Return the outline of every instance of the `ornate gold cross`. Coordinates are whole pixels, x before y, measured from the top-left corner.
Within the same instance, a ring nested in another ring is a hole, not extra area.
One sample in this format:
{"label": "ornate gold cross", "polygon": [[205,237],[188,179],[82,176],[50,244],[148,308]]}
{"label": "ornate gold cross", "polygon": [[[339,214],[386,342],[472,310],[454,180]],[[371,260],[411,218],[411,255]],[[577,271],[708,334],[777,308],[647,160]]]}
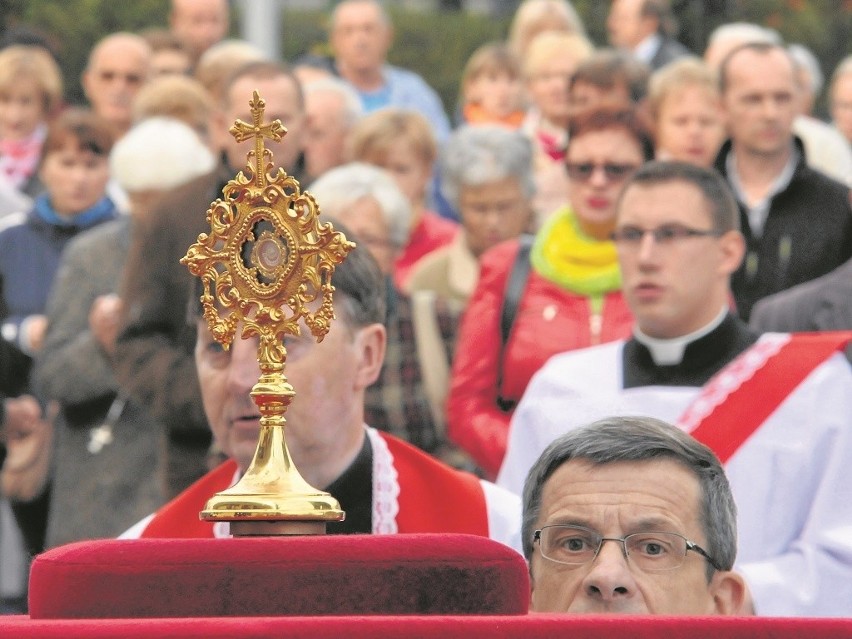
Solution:
{"label": "ornate gold cross", "polygon": [[284,441],[284,415],[295,393],[284,373],[286,361],[285,334],[299,335],[302,320],[319,342],[327,332],[334,315],[331,278],[335,268],[355,246],[329,224],[319,220],[319,209],[311,193],[302,193],[298,182],[280,168],[273,174],[272,153],[265,148],[264,139],[280,140],[287,130],[277,121],[263,123],[265,103],[255,91],[250,102],[253,125],[237,120],[229,131],[239,143],[254,138],[254,150],[247,154],[248,178],[242,171],[223,188],[224,198],[215,200],[206,214],[211,233],[202,233],[180,261],[203,282],[202,311],[214,338],[227,348],[242,325],[242,338],[259,337],[258,360],[261,374],[251,393],[261,415],[258,448],[250,467],[237,485],[209,500],[201,518],[231,521],[233,534],[239,534],[242,525],[252,528],[242,534],[257,534],[257,523],[266,534],[289,534],[324,529],[325,521],[343,519],[343,513],[334,498],[309,486],[295,469]]}
{"label": "ornate gold cross", "polygon": [[258,92],[254,90],[252,99],[249,104],[252,116],[253,125],[238,119],[228,131],[240,143],[254,137],[255,141],[254,155],[255,161],[254,173],[259,187],[265,186],[266,179],[263,162],[265,154],[269,154],[271,162],[271,153],[265,149],[263,139],[267,138],[276,141],[280,141],[287,131],[278,119],[263,125],[263,117],[265,109],[265,101],[259,96]]}

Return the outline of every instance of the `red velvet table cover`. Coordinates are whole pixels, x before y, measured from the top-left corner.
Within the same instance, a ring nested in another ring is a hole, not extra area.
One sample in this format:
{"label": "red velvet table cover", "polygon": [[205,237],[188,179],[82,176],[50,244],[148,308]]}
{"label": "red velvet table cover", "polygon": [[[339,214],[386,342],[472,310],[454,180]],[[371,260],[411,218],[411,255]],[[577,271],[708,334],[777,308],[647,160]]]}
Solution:
{"label": "red velvet table cover", "polygon": [[0,617],[0,637],[14,637],[63,639],[120,637],[130,639],[148,637],[171,638],[269,638],[274,637],[308,639],[345,638],[360,639],[409,639],[413,637],[428,639],[514,638],[523,639],[549,639],[557,636],[576,639],[849,639],[852,635],[852,619],[803,619],[708,617],[606,617],[535,614],[519,616],[445,616],[279,617],[156,619],[36,620],[25,617]]}
{"label": "red velvet table cover", "polygon": [[516,615],[527,613],[529,594],[527,563],[516,552],[487,538],[468,535],[373,535],[215,539],[101,540],[75,543],[50,550],[34,559],[29,586],[29,608],[32,619],[335,615],[467,614]]}

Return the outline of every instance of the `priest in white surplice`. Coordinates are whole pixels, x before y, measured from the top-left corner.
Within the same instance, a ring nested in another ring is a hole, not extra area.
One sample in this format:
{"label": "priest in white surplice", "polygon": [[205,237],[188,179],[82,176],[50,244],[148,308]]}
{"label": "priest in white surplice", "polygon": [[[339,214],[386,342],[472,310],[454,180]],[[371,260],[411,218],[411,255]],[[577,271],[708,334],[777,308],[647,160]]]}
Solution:
{"label": "priest in white surplice", "polygon": [[744,257],[744,244],[739,231],[739,213],[727,188],[716,174],[680,163],[652,163],[639,170],[626,185],[618,209],[615,235],[626,297],[637,321],[632,339],[555,356],[533,379],[515,413],[510,429],[508,449],[497,483],[520,493],[526,474],[542,450],[559,434],[608,415],[648,415],[676,423],[714,450],[724,464],[738,505],[739,545],[737,569],[746,579],[756,614],[776,616],[852,616],[852,485],[847,474],[852,466],[852,370],[840,350],[851,335],[836,333],[813,335],[768,334],[759,338],[729,311],[729,277]]}

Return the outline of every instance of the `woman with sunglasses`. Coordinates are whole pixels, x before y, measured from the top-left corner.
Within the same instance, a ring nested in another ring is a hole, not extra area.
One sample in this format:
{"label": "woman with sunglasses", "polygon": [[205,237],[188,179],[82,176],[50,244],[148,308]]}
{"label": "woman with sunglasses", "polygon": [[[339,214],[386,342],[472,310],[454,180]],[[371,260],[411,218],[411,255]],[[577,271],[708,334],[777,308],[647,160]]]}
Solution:
{"label": "woman with sunglasses", "polygon": [[509,240],[482,255],[480,278],[461,324],[447,407],[450,438],[472,455],[488,477],[495,477],[503,458],[512,411],[534,373],[555,353],[591,346],[629,335],[633,320],[620,292],[621,282],[614,243],[609,238],[615,227],[615,205],[625,179],[653,154],[653,142],[633,111],[620,106],[577,114],[569,120],[565,168],[569,179],[569,203],[550,217],[525,250],[523,241]]}

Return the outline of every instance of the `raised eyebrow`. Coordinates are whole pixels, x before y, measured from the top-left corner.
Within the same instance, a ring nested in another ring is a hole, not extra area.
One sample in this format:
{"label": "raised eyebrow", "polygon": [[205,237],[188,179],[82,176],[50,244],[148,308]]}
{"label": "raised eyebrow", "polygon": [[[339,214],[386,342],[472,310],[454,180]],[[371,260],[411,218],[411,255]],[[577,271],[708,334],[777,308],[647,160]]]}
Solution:
{"label": "raised eyebrow", "polygon": [[542,527],[559,525],[560,526],[579,526],[597,532],[595,526],[588,520],[578,517],[560,517],[553,520],[546,521]]}
{"label": "raised eyebrow", "polygon": [[679,531],[679,527],[670,519],[663,517],[645,517],[632,522],[626,529],[631,531],[628,534],[652,532],[674,532],[678,534],[683,534]]}

